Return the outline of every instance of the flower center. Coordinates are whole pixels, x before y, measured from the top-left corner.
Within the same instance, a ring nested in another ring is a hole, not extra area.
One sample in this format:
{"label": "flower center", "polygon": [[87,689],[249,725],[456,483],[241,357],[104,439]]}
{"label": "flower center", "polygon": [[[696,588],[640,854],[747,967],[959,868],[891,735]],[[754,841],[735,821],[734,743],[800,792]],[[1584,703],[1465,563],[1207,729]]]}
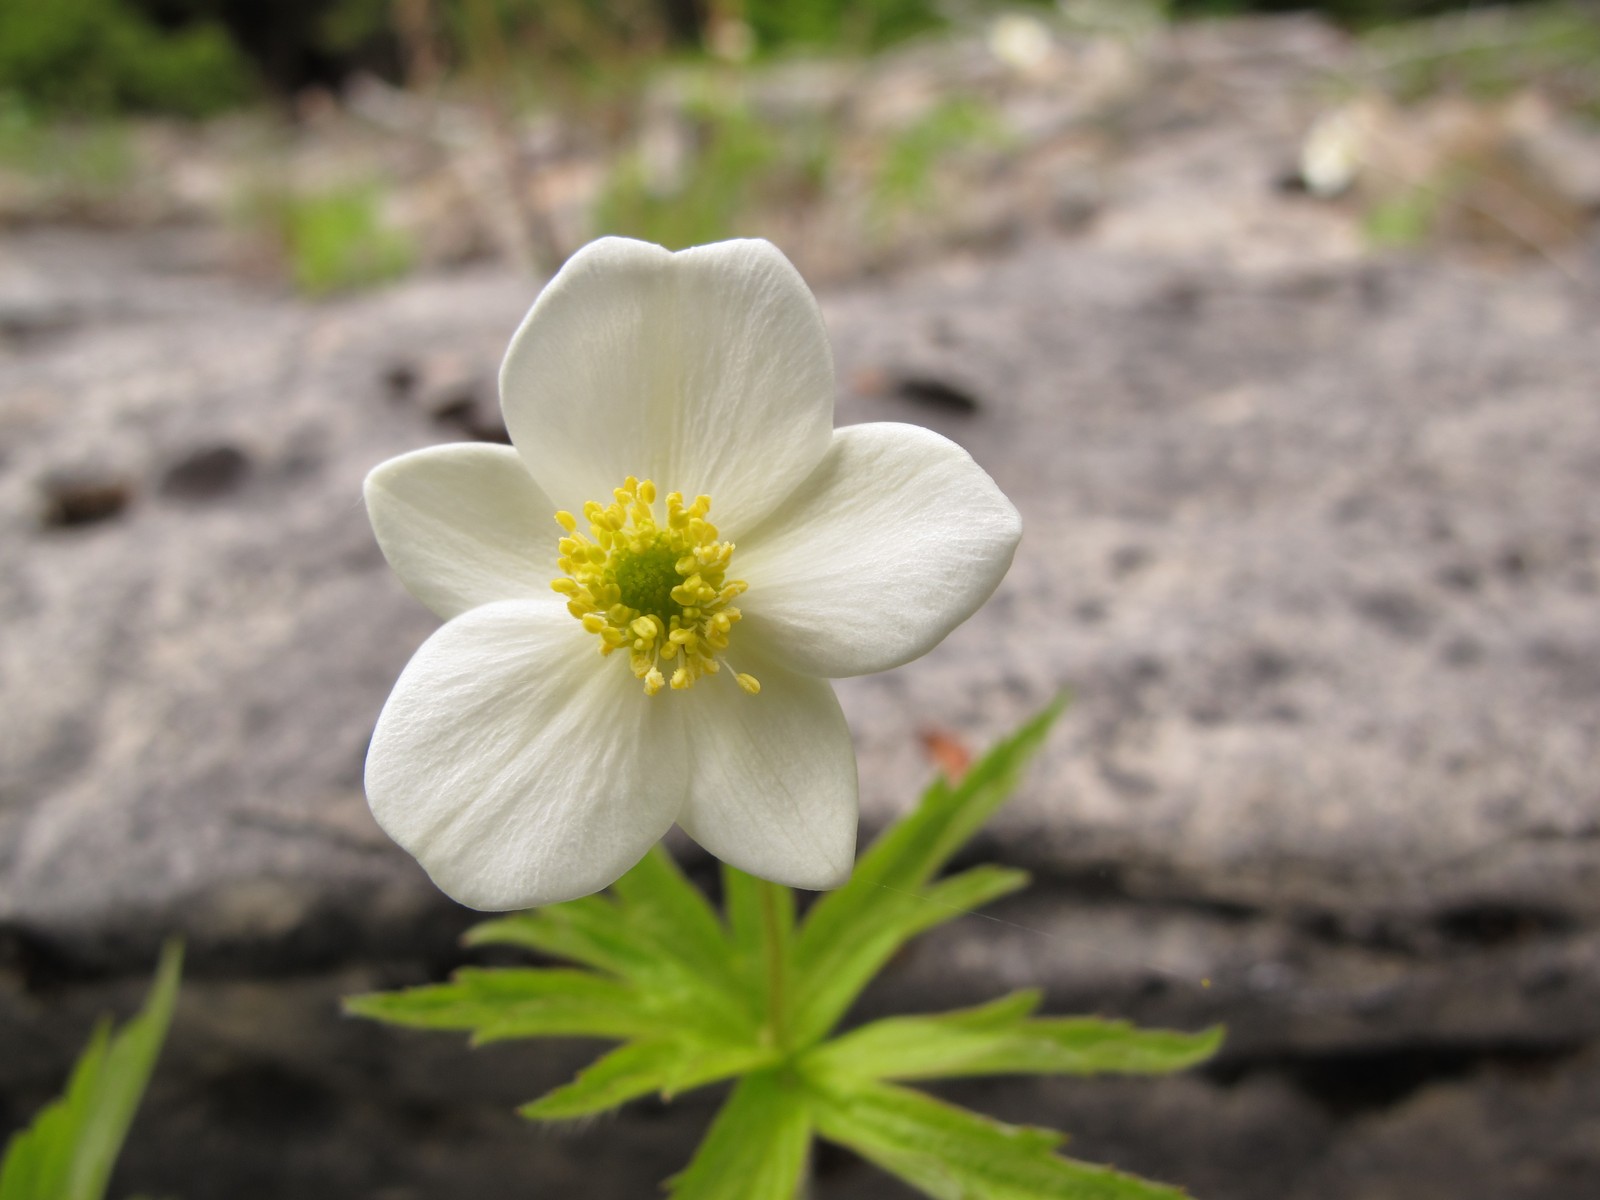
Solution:
{"label": "flower center", "polygon": [[[577,532],[577,519],[564,510],[554,515],[567,534],[559,540],[561,577],[552,582],[552,589],[568,597],[568,609],[598,641],[603,657],[625,647],[633,674],[643,681],[645,693],[654,696],[669,680],[672,689],[683,690],[725,666],[731,630],[742,614],[730,603],[749,586],[743,581],[725,578],[735,546],[718,540],[718,530],[706,519],[712,500],[703,494],[686,507],[680,492],[667,495],[667,522],[656,523],[654,482],[630,477],[613,493],[615,501],[607,506],[591,499],[583,508],[591,530],[588,538]],[[753,696],[761,686],[752,675],[734,672],[738,685]]]}

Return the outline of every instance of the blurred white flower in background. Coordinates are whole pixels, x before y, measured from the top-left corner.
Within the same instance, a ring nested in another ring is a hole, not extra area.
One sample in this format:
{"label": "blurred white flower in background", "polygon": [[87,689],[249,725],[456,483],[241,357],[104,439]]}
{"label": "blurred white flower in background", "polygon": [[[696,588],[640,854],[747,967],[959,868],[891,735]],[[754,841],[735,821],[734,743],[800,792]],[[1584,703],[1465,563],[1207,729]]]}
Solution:
{"label": "blurred white flower in background", "polygon": [[717,858],[776,882],[813,889],[838,886],[853,868],[858,789],[851,736],[827,679],[881,671],[925,654],[988,598],[1008,568],[1021,531],[1017,511],[961,447],[921,427],[883,423],[833,429],[834,375],[825,329],[811,292],[781,253],[764,241],[730,241],[674,254],[644,243],[608,237],[577,252],[543,291],[514,338],[501,371],[502,410],[515,447],[473,443],[431,447],[380,464],[366,480],[366,502],[382,551],[406,588],[446,621],[407,665],[380,716],[367,759],[366,790],[376,820],[457,901],[486,910],[528,907],[590,894],[617,879],[676,822]]}
{"label": "blurred white flower in background", "polygon": [[1038,74],[1051,58],[1054,47],[1053,37],[1048,27],[1036,17],[1019,13],[1008,13],[995,18],[988,27],[987,44],[992,55],[1019,74],[1028,75]]}
{"label": "blurred white flower in background", "polygon": [[1366,149],[1366,125],[1370,115],[1364,107],[1351,105],[1324,114],[1315,121],[1302,143],[1300,159],[1301,179],[1309,193],[1329,200],[1351,189],[1359,174]]}

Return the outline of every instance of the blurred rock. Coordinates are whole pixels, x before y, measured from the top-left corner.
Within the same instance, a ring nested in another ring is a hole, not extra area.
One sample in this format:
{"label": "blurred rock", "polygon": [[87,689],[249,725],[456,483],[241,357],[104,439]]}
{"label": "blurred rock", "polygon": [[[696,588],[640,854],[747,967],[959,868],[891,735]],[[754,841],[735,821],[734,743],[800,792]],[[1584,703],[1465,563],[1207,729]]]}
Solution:
{"label": "blurred rock", "polygon": [[[824,295],[845,392],[839,420],[913,419],[961,440],[1019,502],[1028,531],[1014,571],[991,605],[928,658],[889,675],[839,685],[858,742],[868,828],[908,805],[927,772],[927,728],[979,749],[1066,685],[1080,697],[1031,782],[980,850],[1038,872],[1036,890],[928,941],[869,999],[866,1010],[978,1000],[1006,987],[1044,984],[1053,1004],[1187,1026],[1226,1020],[1233,1038],[1215,1070],[1168,1084],[1129,1084],[1117,1121],[1091,1119],[1100,1088],[1029,1091],[1028,1119],[1081,1129],[1076,1149],[1237,1198],[1336,1195],[1332,1163],[1383,1160],[1406,1179],[1406,1123],[1514,1111],[1448,1184],[1452,1197],[1556,1196],[1488,1169],[1557,1153],[1547,1117],[1600,1021],[1599,846],[1600,648],[1592,487],[1600,424],[1585,398],[1600,368],[1592,298],[1540,271],[1498,276],[1425,263],[1237,271],[1060,243],[1034,243],[1002,261],[954,262]],[[181,1036],[149,1126],[199,1131],[217,1105],[238,1104],[241,1139],[268,1089],[313,1089],[333,1117],[282,1130],[272,1189],[246,1184],[240,1142],[214,1128],[194,1176],[153,1146],[134,1154],[151,1183],[193,1195],[347,1195],[377,1179],[354,1161],[403,1136],[410,1104],[465,1123],[408,1148],[397,1181],[465,1179],[418,1156],[506,1155],[480,1194],[545,1169],[574,1143],[518,1140],[500,1109],[560,1072],[535,1069],[501,1094],[475,1070],[394,1093],[382,1046],[449,1060],[455,1045],[331,1022],[352,975],[429,978],[459,959],[452,939],[468,923],[373,826],[358,790],[363,749],[379,704],[432,620],[401,592],[375,551],[358,498],[362,474],[381,458],[440,438],[439,397],[487,379],[534,286],[485,270],[311,309],[238,290],[176,320],[162,311],[79,327],[12,355],[6,393],[73,398],[11,411],[0,493],[7,731],[0,762],[0,918],[17,948],[6,1022],[40,1047],[0,1072],[18,1107],[55,1084],[102,980],[143,971],[160,937],[181,931],[193,946],[194,1005],[250,1034],[247,1047],[225,1031]],[[40,528],[33,483],[69,460],[118,462],[127,488],[158,499],[71,531]],[[1209,1147],[1235,1136],[1275,1147],[1257,1185],[1223,1180]],[[1600,1157],[1561,1142],[1562,1178],[1600,1179]],[[346,1039],[368,1048],[362,1070],[333,1079]],[[572,1065],[567,1051],[531,1049],[527,1061]],[[1547,1084],[1507,1083],[1527,1061]],[[678,1149],[639,1165],[659,1177]]]}
{"label": "blurred rock", "polygon": [[[1013,572],[989,606],[923,661],[838,687],[858,743],[867,831],[909,807],[931,767],[979,751],[1067,686],[1079,697],[1027,785],[973,853],[1033,869],[1037,887],[914,946],[864,1002],[861,1015],[974,1001],[1011,987],[1043,985],[1051,1006],[1189,1027],[1226,1021],[1231,1039],[1216,1064],[1177,1080],[967,1084],[952,1093],[1010,1119],[1069,1129],[1075,1153],[1176,1181],[1217,1200],[1563,1200],[1600,1191],[1593,1102],[1600,1007],[1600,523],[1595,292],[1536,259],[1488,266],[1369,256],[1344,212],[1273,186],[1296,145],[1297,115],[1261,102],[1329,48],[1320,26],[1284,22],[1273,39],[1186,32],[1165,85],[1114,132],[1133,147],[1104,175],[1099,143],[1056,144],[1050,184],[998,226],[1016,245],[1002,254],[929,252],[908,269],[823,290],[841,381],[839,421],[914,420],[963,443],[1019,503],[1027,532]],[[491,381],[535,284],[489,264],[312,307],[216,274],[180,230],[126,237],[53,230],[9,236],[0,266],[0,947],[0,1124],[14,1126],[56,1089],[99,1007],[134,1001],[162,937],[183,933],[192,953],[173,1039],[118,1189],[208,1199],[645,1194],[686,1159],[716,1096],[637,1106],[605,1125],[539,1137],[510,1109],[578,1067],[590,1047],[539,1044],[471,1054],[459,1043],[340,1019],[340,995],[440,977],[465,958],[455,939],[469,923],[374,826],[359,790],[364,747],[389,686],[435,621],[399,589],[374,545],[359,499],[362,476],[382,458],[447,438],[501,438]],[[855,1161],[827,1151],[818,1158],[819,1198],[902,1195]],[[1071,240],[1045,237],[1065,196],[1092,196]],[[919,101],[890,79],[884,108]],[[680,841],[691,870],[708,879],[711,865]],[[971,71],[999,70],[979,45]]]}

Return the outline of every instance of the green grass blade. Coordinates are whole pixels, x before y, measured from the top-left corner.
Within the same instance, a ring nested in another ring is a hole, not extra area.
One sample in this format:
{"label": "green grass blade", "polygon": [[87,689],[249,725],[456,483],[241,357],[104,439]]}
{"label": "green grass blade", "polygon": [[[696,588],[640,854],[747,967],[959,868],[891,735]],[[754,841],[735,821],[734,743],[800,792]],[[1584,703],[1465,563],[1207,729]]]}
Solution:
{"label": "green grass blade", "polygon": [[181,974],[182,949],[174,941],[164,948],[154,981],[142,1010],[113,1035],[107,1023],[98,1027],[76,1065],[65,1095],[46,1108],[29,1128],[12,1137],[0,1168],[0,1200],[101,1200],[170,1026]]}
{"label": "green grass blade", "polygon": [[733,1090],[687,1168],[669,1183],[671,1200],[794,1200],[809,1153],[811,1129],[806,1095],[786,1071],[770,1070],[746,1075]]}

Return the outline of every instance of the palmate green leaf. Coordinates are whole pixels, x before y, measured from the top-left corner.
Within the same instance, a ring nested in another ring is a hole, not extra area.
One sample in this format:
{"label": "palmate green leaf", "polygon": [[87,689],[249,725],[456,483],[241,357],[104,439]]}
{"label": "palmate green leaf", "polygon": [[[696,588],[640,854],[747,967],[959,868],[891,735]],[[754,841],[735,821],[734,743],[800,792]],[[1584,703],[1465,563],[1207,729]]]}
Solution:
{"label": "palmate green leaf", "polygon": [[1008,1125],[891,1084],[858,1082],[844,1089],[824,1083],[815,1087],[812,1114],[819,1135],[847,1147],[938,1200],[1172,1200],[1184,1196],[1182,1191],[1124,1175],[1111,1169],[1064,1158],[1054,1153],[1063,1136],[1051,1130]]}
{"label": "palmate green leaf", "polygon": [[12,1137],[0,1166],[0,1200],[101,1200],[168,1030],[178,991],[182,954],[177,942],[166,945],[144,1008],[113,1035],[108,1024],[100,1024],[78,1061],[64,1096],[47,1107],[29,1128]]}
{"label": "palmate green leaf", "polygon": [[815,1049],[807,1058],[808,1069],[842,1077],[884,1080],[905,1080],[1005,1074],[1161,1074],[1185,1069],[1211,1056],[1222,1038],[1219,1028],[1196,1034],[1136,1028],[1125,1022],[1078,1017],[1029,1019],[1040,998],[1038,992],[1021,992],[980,1007],[935,1015],[890,1018],[871,1023]]}
{"label": "palmate green leaf", "polygon": [[590,1116],[649,1094],[665,1097],[734,1076],[739,1079],[691,1164],[669,1184],[673,1200],[794,1200],[814,1133],[842,1143],[935,1198],[1001,1200],[1173,1200],[1181,1193],[1057,1155],[1061,1135],[1046,1130],[1012,1127],[896,1086],[890,1080],[1010,1073],[1162,1072],[1189,1066],[1214,1050],[1218,1035],[1143,1030],[1092,1018],[1038,1018],[1038,993],[1021,993],[961,1012],[880,1020],[826,1044],[822,1041],[906,940],[1026,885],[1026,873],[990,865],[937,877],[974,832],[1004,803],[1063,705],[1058,702],[985,757],[958,786],[936,781],[919,809],[887,831],[866,853],[847,887],[820,899],[796,929],[793,891],[724,867],[725,919],[704,900],[665,852],[657,848],[608,893],[486,922],[468,936],[473,944],[510,944],[569,961],[577,967],[459,971],[448,984],[350,1000],[354,1012],[412,1026],[471,1031],[477,1041],[533,1036],[598,1036],[622,1042],[565,1085],[520,1109],[530,1120],[557,1121]]}
{"label": "palmate green leaf", "polygon": [[656,1095],[668,1100],[681,1092],[773,1064],[778,1056],[772,1047],[755,1045],[720,1045],[693,1038],[676,1038],[631,1042],[608,1053],[580,1073],[575,1080],[520,1108],[521,1115],[535,1120],[565,1120],[603,1112],[645,1095]]}
{"label": "palmate green leaf", "polygon": [[810,1097],[789,1070],[771,1069],[748,1074],[734,1089],[687,1168],[669,1182],[671,1200],[794,1200],[807,1159],[811,1140]]}

